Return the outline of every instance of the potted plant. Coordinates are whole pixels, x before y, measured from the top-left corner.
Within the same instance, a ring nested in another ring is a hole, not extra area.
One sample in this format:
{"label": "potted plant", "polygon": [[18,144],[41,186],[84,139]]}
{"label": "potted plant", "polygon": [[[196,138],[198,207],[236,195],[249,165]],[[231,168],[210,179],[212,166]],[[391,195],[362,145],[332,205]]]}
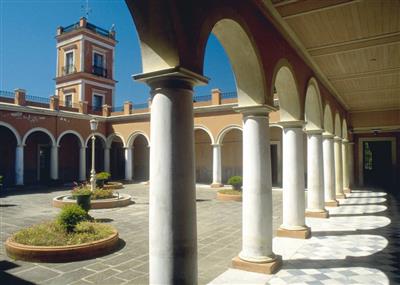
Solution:
{"label": "potted plant", "polygon": [[90,188],[90,186],[84,184],[82,185],[77,185],[76,188],[75,186],[71,192],[73,197],[76,198],[77,202],[77,204],[81,207],[87,212],[90,210],[91,202],[91,198],[92,192]]}
{"label": "potted plant", "polygon": [[233,176],[228,179],[228,184],[231,185],[234,190],[236,190],[240,191],[242,186],[242,177],[240,176]]}
{"label": "potted plant", "polygon": [[105,183],[107,183],[109,179],[111,176],[111,174],[103,171],[96,174],[96,183],[97,187],[103,188]]}

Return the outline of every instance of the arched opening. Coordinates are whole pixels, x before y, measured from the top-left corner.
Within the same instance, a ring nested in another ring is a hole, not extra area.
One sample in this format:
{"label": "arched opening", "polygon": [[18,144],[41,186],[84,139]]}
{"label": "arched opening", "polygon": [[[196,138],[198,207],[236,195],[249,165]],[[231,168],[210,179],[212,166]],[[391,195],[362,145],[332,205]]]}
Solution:
{"label": "arched opening", "polygon": [[205,130],[201,129],[195,129],[194,133],[195,145],[195,152],[196,174],[196,183],[212,184],[212,145],[211,147],[212,142],[210,136]]}
{"label": "arched opening", "polygon": [[225,132],[220,140],[222,146],[221,149],[221,157],[222,179],[222,183],[226,184],[229,178],[237,175],[242,177],[242,167],[243,163],[242,158],[242,131],[237,128],[231,128]]}
{"label": "arched opening", "polygon": [[309,84],[307,88],[305,104],[305,112],[306,130],[317,130],[322,129],[323,124],[322,107],[319,89],[316,81],[313,77],[309,82]]}
{"label": "arched opening", "polygon": [[6,187],[15,184],[15,166],[16,148],[18,141],[16,136],[11,129],[3,125],[0,125],[0,135],[1,139],[0,148],[0,176],[3,176],[3,183]]}
{"label": "arched opening", "polygon": [[137,135],[133,142],[133,177],[135,181],[149,181],[149,143],[147,139],[144,135]]}
{"label": "arched opening", "polygon": [[277,70],[274,76],[274,90],[279,101],[279,111],[280,121],[284,122],[287,121],[296,121],[301,120],[301,113],[299,95],[297,86],[293,71],[290,65],[286,60],[282,59],[277,65]]}
{"label": "arched opening", "polygon": [[270,140],[271,162],[271,172],[272,186],[275,187],[282,187],[282,130],[280,127],[276,126],[271,126],[270,129]]}
{"label": "arched opening", "polygon": [[80,152],[81,142],[79,138],[75,134],[71,133],[67,133],[61,137],[59,141],[59,179],[64,182],[79,181]]}
{"label": "arched opening", "polygon": [[[105,170],[104,159],[104,152],[106,144],[105,140],[102,136],[96,135],[95,136],[95,170],[97,173]],[[86,147],[86,177],[90,177],[90,173],[92,165],[91,158],[92,160],[92,143],[91,136],[88,140],[87,138]]]}
{"label": "arched opening", "polygon": [[50,180],[51,158],[51,148],[53,144],[54,139],[47,133],[41,130],[34,130],[24,137],[23,143],[25,141],[24,154],[24,178],[25,184],[29,184],[48,183]]}
{"label": "arched opening", "polygon": [[116,180],[120,180],[125,178],[125,155],[124,144],[121,138],[117,136],[113,136],[111,141],[110,148],[110,171],[112,179]]}
{"label": "arched opening", "polygon": [[335,119],[335,127],[334,132],[335,136],[340,137],[342,137],[342,132],[341,119],[339,114],[337,113],[336,112]]}
{"label": "arched opening", "polygon": [[324,129],[326,133],[330,134],[334,134],[334,130],[333,119],[331,109],[329,105],[328,104],[325,106],[324,117]]}

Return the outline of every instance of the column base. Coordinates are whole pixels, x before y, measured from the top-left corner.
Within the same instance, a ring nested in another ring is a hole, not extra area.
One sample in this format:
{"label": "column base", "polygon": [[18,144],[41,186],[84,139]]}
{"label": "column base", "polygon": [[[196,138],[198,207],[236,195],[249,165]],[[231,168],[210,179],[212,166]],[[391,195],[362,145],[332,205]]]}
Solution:
{"label": "column base", "polygon": [[316,218],[329,218],[329,212],[325,210],[321,211],[307,211],[306,209],[305,213],[305,217]]}
{"label": "column base", "polygon": [[219,183],[214,183],[209,186],[212,188],[219,188],[225,186],[223,184]]}
{"label": "column base", "polygon": [[347,194],[351,193],[351,189],[350,188],[346,188],[342,191],[346,194]]}
{"label": "column base", "polygon": [[277,231],[277,236],[280,237],[284,237],[302,239],[306,239],[311,238],[311,229],[308,227],[304,228],[306,229],[296,230],[290,230],[279,227]]}
{"label": "column base", "polygon": [[237,256],[232,259],[232,268],[247,271],[265,274],[273,274],[279,270],[281,268],[282,264],[282,257],[278,255],[277,255],[275,259],[271,262],[259,263],[246,261],[241,259]]}
{"label": "column base", "polygon": [[341,194],[336,193],[336,198],[339,199],[346,199],[347,198],[345,194],[343,193],[344,194],[339,193]]}
{"label": "column base", "polygon": [[337,207],[339,206],[339,202],[337,200],[334,200],[330,201],[326,201],[325,204],[326,207]]}

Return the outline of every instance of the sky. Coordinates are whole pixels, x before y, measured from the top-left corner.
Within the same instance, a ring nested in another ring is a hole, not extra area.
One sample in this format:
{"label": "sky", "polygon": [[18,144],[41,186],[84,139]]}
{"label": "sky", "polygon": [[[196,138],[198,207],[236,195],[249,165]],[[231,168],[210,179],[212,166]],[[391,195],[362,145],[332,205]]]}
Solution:
{"label": "sky", "polygon": [[[0,90],[11,91],[17,88],[24,88],[29,95],[47,97],[55,94],[56,44],[55,35],[58,26],[67,26],[76,22],[84,15],[85,0],[0,0]],[[138,36],[129,11],[124,0],[91,0],[89,4],[90,12],[88,18],[89,22],[108,30],[114,23],[118,42],[115,52],[115,78],[118,82],[116,89],[116,106],[122,106],[123,102],[129,100],[135,103],[142,103],[147,101],[149,89],[145,84],[133,81],[131,76],[142,72],[141,57]],[[219,88],[224,92],[235,91],[235,81],[229,61],[222,47],[215,37],[211,35],[207,43],[204,71],[204,75],[211,79],[208,85],[195,88],[195,92],[200,95],[209,94],[212,88]]]}

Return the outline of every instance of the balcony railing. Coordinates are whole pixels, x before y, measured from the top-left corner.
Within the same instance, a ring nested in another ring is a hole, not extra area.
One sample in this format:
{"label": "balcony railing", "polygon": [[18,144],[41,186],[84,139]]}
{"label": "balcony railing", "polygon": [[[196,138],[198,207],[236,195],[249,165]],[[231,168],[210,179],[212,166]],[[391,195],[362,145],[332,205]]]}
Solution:
{"label": "balcony railing", "polygon": [[115,106],[111,108],[111,112],[123,112],[124,110],[124,106]]}
{"label": "balcony railing", "polygon": [[93,65],[92,68],[92,72],[93,74],[98,76],[107,77],[107,69],[103,67]]}
{"label": "balcony railing", "polygon": [[203,102],[210,101],[211,99],[211,95],[194,95],[193,100],[193,102]]}
{"label": "balcony railing", "polygon": [[68,75],[74,73],[76,73],[77,72],[75,66],[73,65],[67,65],[63,67],[62,68],[62,74],[63,76]]}
{"label": "balcony railing", "polygon": [[[86,23],[85,29],[86,28],[89,30],[93,31],[93,32],[106,37],[113,38],[115,34],[110,30],[110,31],[107,30],[90,23]],[[65,27],[61,27],[61,33],[66,33],[82,28],[79,22],[77,22],[75,23]]]}
{"label": "balcony railing", "polygon": [[134,110],[145,109],[149,108],[148,107],[148,102],[143,103],[135,104],[134,103],[133,108]]}
{"label": "balcony railing", "polygon": [[9,98],[14,99],[15,95],[15,93],[13,92],[8,91],[0,90],[0,97]]}
{"label": "balcony railing", "polygon": [[237,92],[224,92],[226,93],[221,93],[221,99],[232,99],[237,98]]}

